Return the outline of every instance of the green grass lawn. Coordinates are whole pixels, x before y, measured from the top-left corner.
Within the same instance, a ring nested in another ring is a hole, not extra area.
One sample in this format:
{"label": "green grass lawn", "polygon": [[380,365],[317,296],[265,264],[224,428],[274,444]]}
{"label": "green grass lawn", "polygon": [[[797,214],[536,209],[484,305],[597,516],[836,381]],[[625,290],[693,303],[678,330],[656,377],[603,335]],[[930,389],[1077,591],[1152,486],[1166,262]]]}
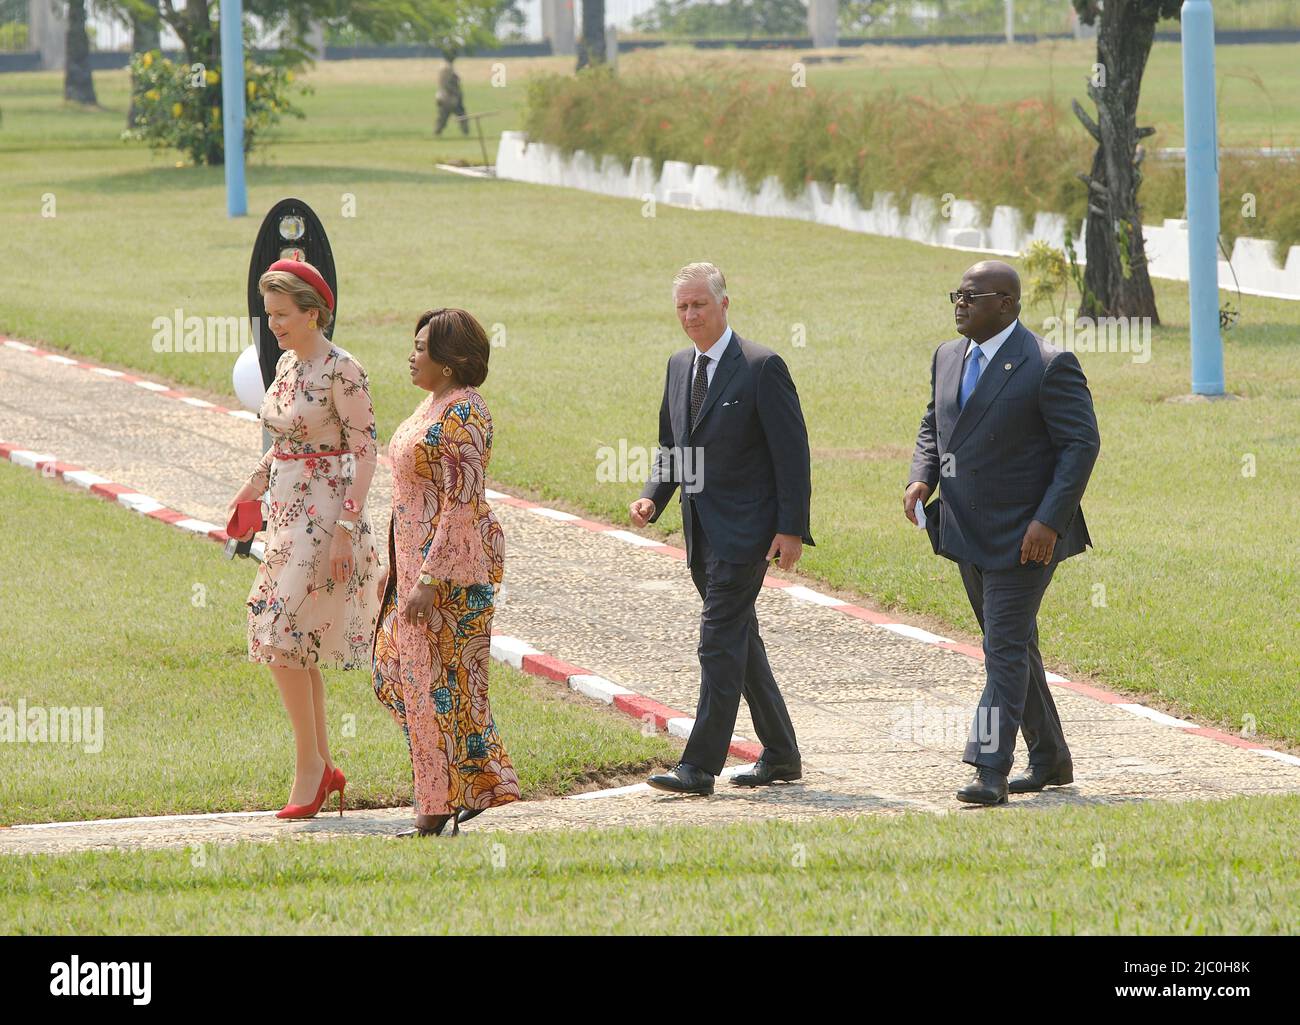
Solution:
{"label": "green grass lawn", "polygon": [[[172,813],[273,809],[284,805],[293,776],[292,734],[269,671],[246,660],[244,604],[256,564],[247,560],[225,561],[219,546],[129,512],[73,487],[0,462],[0,522],[23,525],[21,544],[0,545],[0,611],[7,641],[0,649],[0,704],[103,708],[102,751],[64,743],[0,743],[0,824]],[[616,712],[564,698],[555,686],[492,663],[493,711],[518,772],[525,798],[565,792],[584,776],[625,771],[673,760],[674,746],[661,736],[643,736],[637,723]],[[368,671],[325,672],[332,755],[348,776],[349,806],[399,806],[411,799],[411,767],[401,730],[373,695]]]}
{"label": "green grass lawn", "polygon": [[[618,522],[639,484],[596,482],[598,446],[653,445],[665,358],[685,343],[668,300],[670,275],[688,260],[712,259],[727,271],[736,330],[783,353],[802,396],[814,453],[813,532],[819,543],[800,565],[811,576],[973,635],[977,630],[953,566],[935,558],[901,514],[901,497],[917,423],[925,406],[932,346],[954,334],[947,295],[971,255],[805,224],[664,208],[644,218],[640,204],[564,190],[468,179],[429,171],[436,155],[473,152],[472,144],[426,140],[429,85],[412,66],[406,87],[393,83],[396,62],[319,71],[312,117],[294,125],[250,167],[250,209],[256,213],[288,194],[311,202],[328,226],[341,279],[338,340],[368,367],[384,439],[417,402],[403,365],[417,315],[428,306],[464,305],[498,333],[486,395],[496,415],[495,482]],[[1248,714],[1265,735],[1300,745],[1296,537],[1300,529],[1300,304],[1244,297],[1240,324],[1226,336],[1227,384],[1244,400],[1196,406],[1163,401],[1189,391],[1186,287],[1157,281],[1161,315],[1149,362],[1134,364],[1126,354],[1083,354],[1101,424],[1102,453],[1084,503],[1097,548],[1058,572],[1040,620],[1048,663],[1237,731]],[[8,245],[0,248],[0,330],[229,395],[230,354],[155,354],[149,344],[154,316],[239,314],[257,219],[227,220],[220,169],[182,168],[111,140],[119,122],[62,108],[54,75],[0,76],[0,89],[23,83],[28,122],[6,110],[0,215]],[[498,98],[482,65],[465,75],[485,106]],[[1229,120],[1249,118],[1255,102],[1228,95]],[[1244,47],[1222,54],[1267,60],[1269,47]],[[989,74],[1032,91],[1042,78]],[[517,100],[521,74],[500,93],[502,109]],[[57,217],[40,217],[41,196],[57,197]],[[356,217],[339,216],[344,193],[357,197]],[[95,149],[72,148],[77,124]],[[1041,307],[1023,315],[1037,329],[1049,311]],[[350,128],[388,135],[351,141]],[[1176,69],[1154,63],[1152,82]]]}
{"label": "green grass lawn", "polygon": [[275,934],[481,933],[487,921],[497,933],[718,933],[739,935],[831,933],[978,934],[1289,934],[1300,897],[1300,862],[1280,855],[1300,845],[1300,799],[1288,797],[1029,811],[860,817],[797,823],[514,834],[464,832],[457,840],[409,844],[382,837],[264,844],[0,858],[0,919],[16,934],[248,933]]}

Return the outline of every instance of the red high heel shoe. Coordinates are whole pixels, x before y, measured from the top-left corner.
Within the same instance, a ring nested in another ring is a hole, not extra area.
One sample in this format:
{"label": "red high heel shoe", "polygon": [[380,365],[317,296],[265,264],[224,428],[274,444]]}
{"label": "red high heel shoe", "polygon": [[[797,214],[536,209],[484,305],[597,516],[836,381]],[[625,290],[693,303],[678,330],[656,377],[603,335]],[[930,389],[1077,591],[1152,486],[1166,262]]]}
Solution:
{"label": "red high heel shoe", "polygon": [[347,780],[342,771],[335,767],[333,773],[326,797],[328,801],[328,793],[338,792],[339,796],[339,813],[342,817],[344,809],[344,792]]}
{"label": "red high heel shoe", "polygon": [[326,799],[333,781],[333,775],[327,766],[323,773],[320,785],[313,803],[297,805],[289,804],[276,813],[276,818],[287,819],[298,819],[314,817],[318,812]]}

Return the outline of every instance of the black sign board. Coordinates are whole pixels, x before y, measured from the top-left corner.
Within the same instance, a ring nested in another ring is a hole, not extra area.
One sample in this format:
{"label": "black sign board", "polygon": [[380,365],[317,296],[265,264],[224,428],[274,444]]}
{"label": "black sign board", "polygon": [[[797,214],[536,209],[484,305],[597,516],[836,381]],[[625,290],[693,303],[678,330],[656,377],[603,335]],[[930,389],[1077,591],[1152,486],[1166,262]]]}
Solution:
{"label": "black sign board", "polygon": [[258,290],[258,281],[273,262],[282,259],[293,259],[309,263],[318,270],[334,293],[336,303],[333,320],[324,333],[331,339],[338,312],[338,289],[332,251],[323,225],[312,209],[303,200],[288,198],[276,203],[267,214],[260,227],[250,261],[248,281],[248,305],[250,321],[253,325],[264,384],[268,388],[274,378],[275,367],[282,352],[269,329],[262,297]]}

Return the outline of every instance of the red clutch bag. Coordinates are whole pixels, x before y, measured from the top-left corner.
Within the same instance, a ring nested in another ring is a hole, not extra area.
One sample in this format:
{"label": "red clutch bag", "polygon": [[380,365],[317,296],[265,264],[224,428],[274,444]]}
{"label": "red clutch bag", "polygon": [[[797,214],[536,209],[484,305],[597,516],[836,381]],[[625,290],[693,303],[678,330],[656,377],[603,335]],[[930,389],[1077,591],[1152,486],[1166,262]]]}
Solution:
{"label": "red clutch bag", "polygon": [[242,538],[251,530],[255,531],[261,529],[263,524],[261,502],[256,500],[251,500],[237,503],[234,513],[227,524],[226,531],[227,535],[232,538]]}

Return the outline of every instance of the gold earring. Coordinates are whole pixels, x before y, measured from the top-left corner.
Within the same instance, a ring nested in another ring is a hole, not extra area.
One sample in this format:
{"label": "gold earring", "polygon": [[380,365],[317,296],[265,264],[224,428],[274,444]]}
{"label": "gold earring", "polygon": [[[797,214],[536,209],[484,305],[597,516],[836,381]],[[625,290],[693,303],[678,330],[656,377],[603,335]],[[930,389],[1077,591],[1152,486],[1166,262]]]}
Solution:
{"label": "gold earring", "polygon": [[451,371],[449,367],[444,367],[443,372],[443,376],[451,376]]}

